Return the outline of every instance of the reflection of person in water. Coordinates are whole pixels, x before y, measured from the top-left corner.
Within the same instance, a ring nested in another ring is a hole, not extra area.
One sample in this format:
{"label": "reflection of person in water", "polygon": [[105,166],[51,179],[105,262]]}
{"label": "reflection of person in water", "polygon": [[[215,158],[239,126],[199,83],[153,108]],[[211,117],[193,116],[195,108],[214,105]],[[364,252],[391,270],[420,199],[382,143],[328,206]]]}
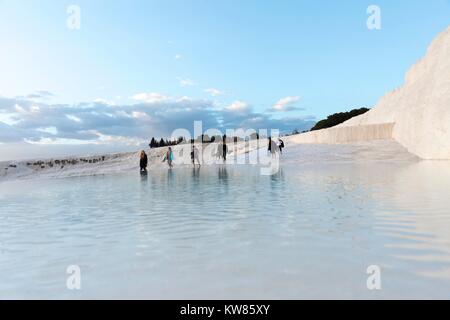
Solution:
{"label": "reflection of person in water", "polygon": [[146,183],[148,182],[148,175],[147,171],[141,171],[140,174],[141,182]]}
{"label": "reflection of person in water", "polygon": [[147,171],[148,159],[147,155],[146,155],[145,151],[141,151],[140,158],[140,171],[146,172]]}
{"label": "reflection of person in water", "polygon": [[276,187],[277,185],[278,184],[273,184],[280,181],[283,181],[285,177],[284,172],[282,168],[281,167],[278,171],[270,176],[271,183],[271,187]]}
{"label": "reflection of person in water", "polygon": [[197,180],[200,176],[200,167],[195,167],[195,165],[192,169],[192,177],[196,179]]}
{"label": "reflection of person in water", "polygon": [[168,182],[171,183],[172,183],[174,177],[173,172],[175,170],[167,170],[168,174],[167,172]]}
{"label": "reflection of person in water", "polygon": [[228,179],[228,174],[226,166],[220,166],[218,170],[218,174],[219,180],[222,180],[227,181]]}

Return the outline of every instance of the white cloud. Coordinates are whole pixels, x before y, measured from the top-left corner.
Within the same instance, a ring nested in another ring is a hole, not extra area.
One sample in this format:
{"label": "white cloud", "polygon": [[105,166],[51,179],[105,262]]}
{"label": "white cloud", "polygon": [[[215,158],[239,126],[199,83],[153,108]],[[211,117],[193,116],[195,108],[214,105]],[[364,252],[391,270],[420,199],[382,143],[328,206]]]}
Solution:
{"label": "white cloud", "polygon": [[178,77],[177,80],[178,80],[181,87],[196,86],[196,83],[190,79],[186,78],[182,78]]}
{"label": "white cloud", "polygon": [[184,57],[180,54],[176,54],[174,58],[176,59],[174,60],[180,60]]}
{"label": "white cloud", "polygon": [[39,90],[41,91],[37,91],[24,97],[18,97],[21,98],[25,98],[29,100],[37,100],[35,101],[42,100],[47,100],[52,98],[55,97],[55,94],[49,91],[43,90]]}
{"label": "white cloud", "polygon": [[296,96],[289,96],[279,100],[273,107],[272,105],[271,111],[278,112],[288,112],[290,111],[301,110],[294,105],[300,101],[300,97]]}
{"label": "white cloud", "polygon": [[0,111],[0,124],[3,123],[7,125],[15,125],[20,121],[18,120],[17,119],[17,115],[16,117],[14,113],[1,113]]}
{"label": "white cloud", "polygon": [[133,99],[134,100],[146,103],[159,103],[167,101],[171,100],[170,99],[170,98],[161,94],[157,93],[139,93],[137,94],[136,94],[132,97]]}
{"label": "white cloud", "polygon": [[249,111],[250,107],[249,106],[246,102],[240,101],[236,101],[227,107],[226,106],[226,110],[236,112],[242,112]]}
{"label": "white cloud", "polygon": [[34,114],[39,113],[40,109],[40,107],[36,105],[32,105],[27,108],[25,108],[19,105],[20,104],[15,104],[14,109],[17,113],[24,114]]}
{"label": "white cloud", "polygon": [[176,99],[175,100],[175,101],[180,102],[185,102],[192,101],[194,100],[187,96],[183,96],[181,97],[180,97]]}
{"label": "white cloud", "polygon": [[30,107],[30,112],[33,113],[39,113],[40,111],[40,107],[35,105]]}
{"label": "white cloud", "polygon": [[210,89],[205,89],[204,91],[214,97],[216,97],[221,96],[225,94],[224,92],[218,89],[212,88],[208,88]]}
{"label": "white cloud", "polygon": [[38,131],[43,133],[47,133],[51,135],[57,135],[58,133],[58,131],[56,127],[47,127],[45,128],[41,128],[35,129]]}
{"label": "white cloud", "polygon": [[110,100],[107,100],[102,98],[98,98],[93,101],[93,102],[99,104],[114,106],[115,104],[115,102]]}
{"label": "white cloud", "polygon": [[81,121],[81,119],[73,115],[69,115],[71,114],[65,116],[67,117],[67,118],[77,123],[80,123]]}
{"label": "white cloud", "polygon": [[15,104],[14,109],[17,113],[27,113],[27,112],[24,108],[17,104]]}
{"label": "white cloud", "polygon": [[133,117],[131,118],[142,120],[149,120],[151,119],[149,115],[147,113],[139,111],[132,111],[131,116]]}
{"label": "white cloud", "polygon": [[130,137],[126,137],[117,135],[104,135],[100,133],[98,133],[98,137],[99,137],[98,141],[101,143],[112,144],[130,145],[137,146],[149,143],[147,139]]}

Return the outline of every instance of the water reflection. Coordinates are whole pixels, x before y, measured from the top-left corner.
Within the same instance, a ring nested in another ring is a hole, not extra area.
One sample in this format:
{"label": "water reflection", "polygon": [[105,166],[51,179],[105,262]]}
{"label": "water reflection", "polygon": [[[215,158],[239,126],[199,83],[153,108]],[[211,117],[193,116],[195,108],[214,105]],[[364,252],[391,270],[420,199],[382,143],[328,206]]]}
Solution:
{"label": "water reflection", "polygon": [[218,179],[223,182],[227,182],[228,180],[228,174],[227,167],[224,165],[220,165],[218,169]]}
{"label": "water reflection", "polygon": [[390,246],[392,254],[408,263],[416,264],[415,273],[429,277],[450,279],[450,233],[448,232],[450,224],[450,197],[448,197],[448,191],[450,179],[450,166],[449,162],[421,161],[399,168],[392,175],[392,180],[374,195],[374,198],[380,200],[380,208],[377,214],[379,221],[377,228],[386,235],[396,239]]}
{"label": "water reflection", "polygon": [[141,182],[143,182],[147,183],[148,181],[148,172],[146,171],[142,171],[141,170],[140,175]]}
{"label": "water reflection", "polygon": [[[353,163],[318,165],[286,166],[275,176],[261,176],[259,169],[247,166],[218,166],[153,170],[137,179],[136,174],[42,181],[38,180],[0,184],[0,298],[60,297],[73,298],[72,294],[61,285],[61,270],[76,262],[86,269],[86,285],[80,294],[84,298],[247,298],[273,299],[306,298],[370,298],[375,296],[365,288],[366,270],[369,265],[379,265],[383,271],[383,289],[375,298],[420,298],[447,297],[450,290],[450,200],[447,193],[450,182],[450,167],[448,163],[411,162],[407,163]],[[30,290],[30,283],[39,284],[39,291]]]}
{"label": "water reflection", "polygon": [[174,170],[169,168],[168,170],[167,168],[167,180],[170,185],[174,180],[175,177]]}
{"label": "water reflection", "polygon": [[200,178],[200,175],[201,167],[194,166],[192,169],[192,177],[195,179],[193,180],[198,182]]}
{"label": "water reflection", "polygon": [[271,180],[274,181],[283,181],[284,179],[284,172],[283,168],[280,168],[275,174],[271,175],[270,176]]}

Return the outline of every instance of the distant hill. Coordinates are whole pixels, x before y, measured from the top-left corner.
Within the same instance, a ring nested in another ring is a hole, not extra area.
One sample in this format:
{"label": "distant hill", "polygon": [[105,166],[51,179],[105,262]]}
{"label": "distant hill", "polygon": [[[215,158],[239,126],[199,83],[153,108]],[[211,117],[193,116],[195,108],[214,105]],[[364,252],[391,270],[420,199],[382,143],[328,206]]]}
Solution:
{"label": "distant hill", "polygon": [[371,109],[365,108],[361,108],[359,109],[355,109],[348,112],[343,112],[334,114],[327,117],[327,119],[322,120],[317,123],[311,130],[312,131],[320,130],[333,127],[338,125],[352,118],[368,112]]}

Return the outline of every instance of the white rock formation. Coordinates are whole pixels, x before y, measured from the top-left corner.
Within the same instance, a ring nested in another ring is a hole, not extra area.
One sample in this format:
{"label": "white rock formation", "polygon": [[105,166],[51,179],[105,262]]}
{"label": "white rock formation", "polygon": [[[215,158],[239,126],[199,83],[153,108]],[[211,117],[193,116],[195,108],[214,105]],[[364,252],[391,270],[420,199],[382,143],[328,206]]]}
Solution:
{"label": "white rock formation", "polygon": [[375,140],[390,140],[393,136],[394,123],[383,123],[379,124],[362,125],[346,126],[338,126],[328,129],[313,131],[298,135],[291,136],[287,139],[290,143],[309,144],[333,144],[346,143],[361,142]]}
{"label": "white rock formation", "polygon": [[[406,76],[405,85],[384,96],[372,110],[365,114],[354,118],[335,128],[318,131],[317,133],[301,135],[297,140],[304,143],[332,143],[360,141],[362,136],[368,139],[379,139],[379,133],[380,125],[394,124],[391,137],[404,146],[407,150],[423,159],[450,159],[450,27],[434,40],[428,50],[426,56],[411,68]],[[340,130],[347,130],[348,134]],[[366,133],[373,131],[373,135]],[[354,126],[352,130],[347,129]]]}
{"label": "white rock formation", "polygon": [[402,144],[411,152],[425,159],[450,159],[450,26],[446,31],[440,34],[431,44],[425,57],[410,69],[406,76],[405,85],[382,98],[376,107],[366,114],[348,121],[344,126],[361,125],[379,123],[394,122],[393,138]]}

